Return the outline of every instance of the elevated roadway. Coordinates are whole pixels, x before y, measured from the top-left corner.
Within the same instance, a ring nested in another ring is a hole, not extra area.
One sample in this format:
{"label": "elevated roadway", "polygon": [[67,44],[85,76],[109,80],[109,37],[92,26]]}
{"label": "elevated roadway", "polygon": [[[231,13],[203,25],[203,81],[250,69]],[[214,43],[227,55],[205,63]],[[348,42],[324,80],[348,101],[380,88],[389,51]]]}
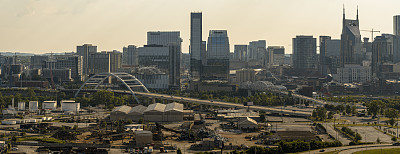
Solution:
{"label": "elevated roadway", "polygon": [[[224,107],[233,108],[248,108],[242,104],[233,103],[229,102],[216,101],[212,100],[203,100],[195,98],[184,97],[167,95],[168,94],[163,94],[144,92],[140,92],[136,91],[134,95],[138,95],[149,98],[156,98],[164,100],[179,102],[194,103],[208,105]],[[262,111],[271,113],[276,114],[281,114],[286,115],[303,117],[307,117],[311,116],[311,112],[300,111],[296,110],[281,109],[269,107],[261,106],[250,106],[249,109],[251,110]],[[130,94],[131,92],[130,91],[118,90],[110,90],[117,93],[125,93]],[[97,91],[97,89],[83,89],[80,91],[93,92]],[[63,90],[66,91],[75,91],[79,89],[70,89],[68,90]]]}

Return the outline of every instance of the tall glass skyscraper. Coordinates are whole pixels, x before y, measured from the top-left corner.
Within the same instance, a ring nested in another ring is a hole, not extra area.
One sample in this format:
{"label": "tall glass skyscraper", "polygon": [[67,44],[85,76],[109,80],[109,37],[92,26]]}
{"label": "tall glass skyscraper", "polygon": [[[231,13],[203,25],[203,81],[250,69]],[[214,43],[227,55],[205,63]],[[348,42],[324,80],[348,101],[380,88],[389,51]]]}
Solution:
{"label": "tall glass skyscraper", "polygon": [[207,50],[207,66],[203,66],[203,72],[201,75],[202,80],[214,80],[227,81],[229,78],[229,60],[230,56],[229,41],[226,30],[210,30],[208,39]]}
{"label": "tall glass skyscraper", "polygon": [[202,68],[202,61],[206,54],[204,48],[202,51],[202,13],[200,12],[201,13],[192,12],[191,15],[191,22],[190,43],[190,51],[189,49],[190,55],[190,72],[191,80],[196,81],[200,80],[200,76]]}
{"label": "tall glass skyscraper", "polygon": [[393,16],[393,27],[394,27],[393,31],[394,35],[400,36],[400,15],[397,15]]}

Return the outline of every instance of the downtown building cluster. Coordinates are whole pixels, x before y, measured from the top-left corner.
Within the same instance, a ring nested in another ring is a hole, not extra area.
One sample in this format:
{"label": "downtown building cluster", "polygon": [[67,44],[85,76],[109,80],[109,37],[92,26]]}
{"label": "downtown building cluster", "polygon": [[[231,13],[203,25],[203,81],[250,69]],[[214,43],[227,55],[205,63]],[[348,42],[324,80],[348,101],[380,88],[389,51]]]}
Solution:
{"label": "downtown building cluster", "polygon": [[[29,57],[25,56],[4,55],[0,56],[2,82],[3,86],[32,87],[49,87],[53,82],[57,84],[74,81],[84,81],[95,74],[110,72],[124,72],[132,74],[142,82],[148,89],[166,89],[213,90],[234,91],[260,81],[265,82],[269,85],[281,85],[289,88],[293,86],[305,85],[312,86],[315,91],[324,87],[321,82],[329,85],[333,82],[339,84],[367,84],[400,79],[400,16],[393,16],[393,34],[382,34],[373,38],[377,31],[366,31],[372,33],[372,38],[361,37],[360,23],[357,10],[356,19],[347,19],[343,9],[342,30],[340,39],[329,36],[321,36],[317,37],[304,35],[298,35],[292,39],[292,54],[285,54],[285,47],[277,45],[268,45],[266,40],[256,40],[241,44],[235,44],[231,50],[227,29],[208,30],[208,39],[203,38],[203,13],[194,11],[190,15],[190,40],[189,53],[182,53],[182,39],[179,31],[147,31],[147,42],[144,46],[128,45],[122,48],[122,52],[117,50],[109,51],[98,51],[96,45],[86,44],[77,47],[75,52],[60,54],[34,55]],[[303,82],[298,80],[304,78]]]}

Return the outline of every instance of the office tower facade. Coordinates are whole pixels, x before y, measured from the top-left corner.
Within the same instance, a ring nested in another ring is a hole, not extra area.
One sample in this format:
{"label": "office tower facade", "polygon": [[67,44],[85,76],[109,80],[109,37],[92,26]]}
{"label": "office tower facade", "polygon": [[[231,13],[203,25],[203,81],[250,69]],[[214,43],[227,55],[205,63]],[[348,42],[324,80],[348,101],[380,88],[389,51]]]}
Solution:
{"label": "office tower facade", "polygon": [[341,67],[337,69],[337,73],[335,74],[333,74],[333,79],[341,83],[352,83],[356,82],[363,83],[371,81],[371,67],[358,65],[359,64],[347,64],[343,67]]}
{"label": "office tower facade", "polygon": [[93,46],[92,44],[85,44],[81,46],[77,46],[77,53],[78,55],[83,57],[83,72],[85,75],[89,73],[89,59],[91,58],[89,58],[91,54],[93,54],[97,52],[97,46]]}
{"label": "office tower facade", "polygon": [[190,39],[190,50],[189,48],[190,56],[190,76],[191,80],[196,81],[200,80],[200,76],[202,68],[202,58],[206,57],[205,54],[207,53],[203,52],[205,49],[202,50],[202,13],[191,12],[191,16]]}
{"label": "office tower facade", "polygon": [[139,62],[138,57],[138,50],[136,46],[134,45],[128,45],[127,47],[123,47],[123,57],[122,64],[125,65],[135,66],[139,65],[138,60]]}
{"label": "office tower facade", "polygon": [[306,70],[311,70],[316,68],[316,63],[315,59],[316,55],[316,38],[313,38],[313,36],[296,36],[296,38],[293,38],[293,66],[295,69]]}
{"label": "office tower facade", "polygon": [[395,36],[390,34],[384,34],[381,36],[377,36],[372,44],[372,71],[373,77],[380,77],[380,74],[382,70],[380,70],[380,66],[384,64],[385,63],[392,63],[393,65],[395,55],[394,54],[395,50],[394,46]]}
{"label": "office tower facade", "polygon": [[180,73],[181,53],[182,55],[181,48],[181,44],[182,40],[180,37],[180,32],[178,31],[159,31],[155,32],[148,32],[147,35],[147,44],[151,46],[152,45],[156,46],[167,47],[168,51],[166,59],[167,65],[161,67],[164,67],[169,70],[165,71],[169,76],[169,84],[170,88],[174,88],[179,89],[180,87]]}
{"label": "office tower facade", "polygon": [[[65,69],[67,68],[71,70],[71,78],[75,80],[76,81],[83,81],[83,58],[82,56],[74,55],[64,55],[62,56],[55,56],[55,61],[49,61],[53,66],[52,70],[53,69]],[[49,64],[46,65],[49,66]]]}
{"label": "office tower facade", "polygon": [[181,49],[181,45],[179,45],[175,43],[170,43],[168,44],[169,52],[169,73],[168,71],[169,79],[169,84],[170,88],[179,89],[180,89],[181,82],[180,81],[181,77],[180,79],[181,72],[180,74],[181,64],[181,54],[182,56]]}
{"label": "office tower facade", "polygon": [[156,32],[149,31],[151,32],[147,32],[147,45],[159,45],[168,46],[168,44],[173,43],[174,43],[179,46],[181,46],[182,39],[180,37],[180,32],[178,31],[154,31]]}
{"label": "office tower facade", "polygon": [[42,69],[42,67],[43,61],[47,61],[49,58],[48,56],[34,55],[35,56],[31,56],[31,63],[30,68],[33,69]]}
{"label": "office tower facade", "polygon": [[247,54],[247,50],[248,46],[246,45],[234,45],[234,59],[240,61],[246,61]]}
{"label": "office tower facade", "polygon": [[325,48],[325,56],[324,63],[326,64],[327,68],[326,73],[329,74],[335,74],[337,70],[338,67],[340,67],[340,52],[341,40],[337,39],[332,39],[330,40],[326,40],[324,50]]}
{"label": "office tower facade", "polygon": [[138,48],[139,54],[139,66],[149,67],[150,66],[154,66],[162,71],[162,72],[167,73],[169,69],[169,47],[160,45],[145,45],[144,47],[140,47]]}
{"label": "office tower facade", "polygon": [[229,78],[229,58],[230,58],[229,39],[226,30],[210,30],[208,39],[207,50],[207,65],[203,67],[203,71],[201,75],[201,79],[204,80],[218,80],[227,81]]}
{"label": "office tower facade", "polygon": [[271,66],[280,66],[284,64],[285,54],[285,48],[282,46],[268,46],[267,51],[267,57],[268,65]]}
{"label": "office tower facade", "polygon": [[89,64],[89,74],[95,74],[109,72],[115,72],[121,67],[122,57],[122,53],[117,51],[101,51],[103,52],[93,53],[90,55]]}
{"label": "office tower facade", "polygon": [[395,15],[393,18],[393,35],[400,36],[400,15]]}
{"label": "office tower facade", "polygon": [[320,52],[319,57],[320,55],[319,60],[319,72],[323,75],[327,75],[327,71],[328,67],[326,55],[327,41],[331,40],[331,37],[329,36],[320,36],[319,39],[319,48],[320,46],[319,50]]}
{"label": "office tower facade", "polygon": [[247,61],[258,61],[263,65],[265,65],[266,57],[266,47],[267,45],[266,40],[257,40],[259,41],[255,41],[249,42],[248,48]]}
{"label": "office tower facade", "polygon": [[354,20],[346,19],[344,9],[343,12],[343,21],[341,38],[340,59],[340,65],[342,68],[346,64],[361,64],[362,62],[361,43],[361,37],[359,28],[358,9],[357,10],[357,15],[356,20]]}

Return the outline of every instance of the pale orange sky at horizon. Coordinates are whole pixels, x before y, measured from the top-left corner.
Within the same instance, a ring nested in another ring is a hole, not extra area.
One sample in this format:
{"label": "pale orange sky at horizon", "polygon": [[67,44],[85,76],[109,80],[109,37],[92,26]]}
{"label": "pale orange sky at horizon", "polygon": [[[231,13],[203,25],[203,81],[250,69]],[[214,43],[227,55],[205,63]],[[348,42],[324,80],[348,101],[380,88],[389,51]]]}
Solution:
{"label": "pale orange sky at horizon", "polygon": [[[203,15],[203,40],[207,40],[209,30],[216,29],[227,29],[232,53],[234,44],[247,44],[251,41],[263,39],[267,41],[267,46],[285,46],[287,53],[291,53],[292,38],[298,35],[312,35],[317,38],[321,35],[328,35],[336,39],[340,38],[342,22],[342,8],[344,3],[346,10],[346,18],[355,19],[357,4],[359,8],[360,29],[365,30],[375,29],[385,33],[393,33],[393,15],[400,15],[400,0],[394,0],[284,0],[155,0],[0,0],[0,52],[22,52],[39,54],[53,52],[67,52],[76,51],[76,46],[88,43],[98,46],[98,51],[122,50],[123,47],[132,44],[140,47],[146,44],[146,32],[151,31],[180,31],[183,40],[182,52],[187,53],[189,48],[190,28],[190,11],[201,11]],[[371,32],[361,32],[362,37],[371,37]]]}

